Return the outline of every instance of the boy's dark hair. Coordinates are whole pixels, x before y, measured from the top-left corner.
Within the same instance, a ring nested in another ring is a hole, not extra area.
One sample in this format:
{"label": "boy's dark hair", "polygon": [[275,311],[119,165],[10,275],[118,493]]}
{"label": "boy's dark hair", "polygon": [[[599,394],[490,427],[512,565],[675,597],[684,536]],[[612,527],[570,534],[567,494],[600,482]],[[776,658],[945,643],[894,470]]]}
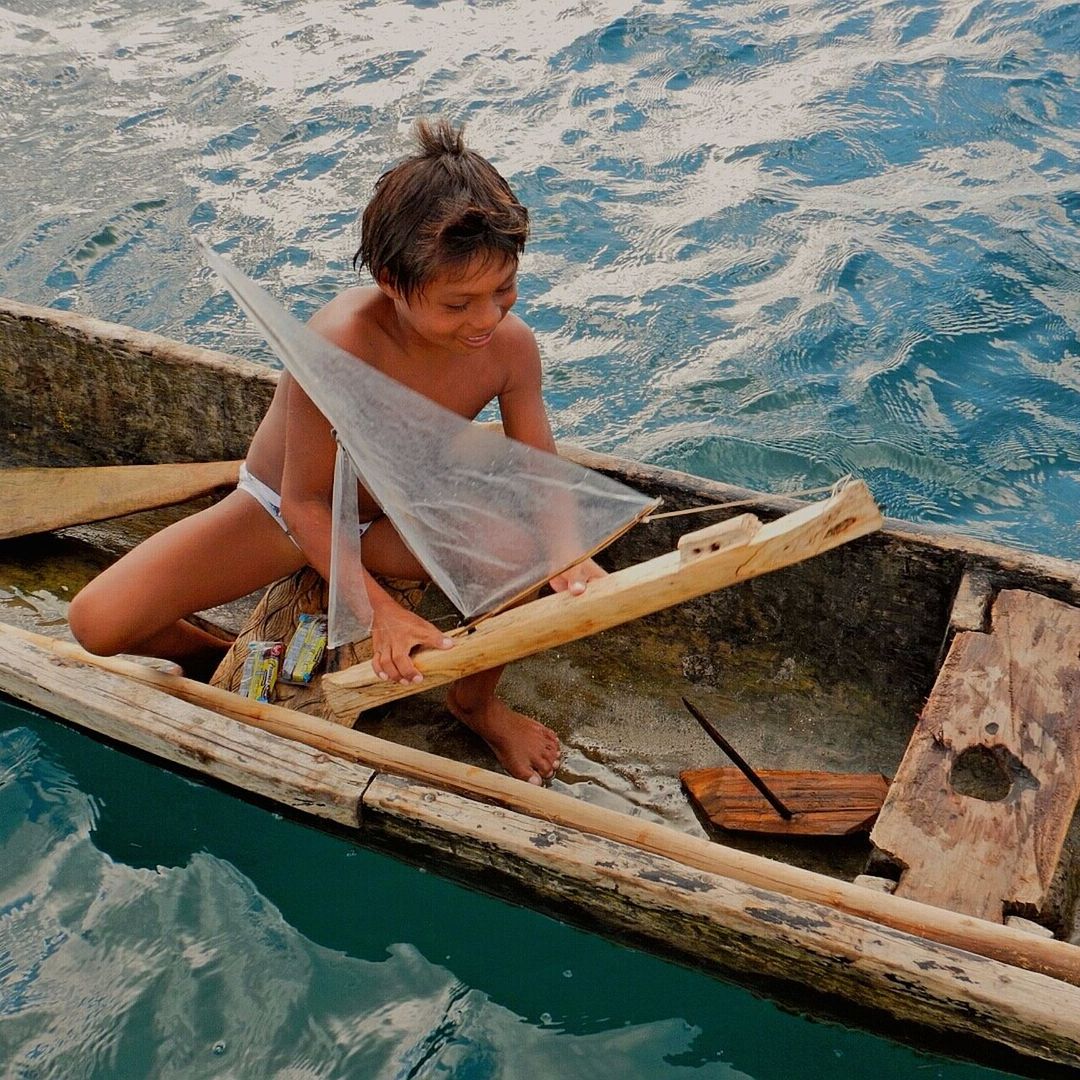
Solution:
{"label": "boy's dark hair", "polygon": [[457,267],[462,270],[473,257],[516,259],[522,253],[528,233],[528,214],[505,180],[487,160],[464,145],[463,130],[443,118],[431,123],[420,119],[414,128],[420,151],[388,170],[378,180],[371,200],[362,215],[360,246],[352,261],[357,270],[366,267],[376,281],[385,282],[408,298],[421,291],[439,270]]}

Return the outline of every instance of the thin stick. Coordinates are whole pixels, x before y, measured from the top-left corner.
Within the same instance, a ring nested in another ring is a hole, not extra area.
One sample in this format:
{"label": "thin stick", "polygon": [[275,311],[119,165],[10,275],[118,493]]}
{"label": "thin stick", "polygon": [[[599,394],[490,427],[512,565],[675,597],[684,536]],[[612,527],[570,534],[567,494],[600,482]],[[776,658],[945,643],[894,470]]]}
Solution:
{"label": "thin stick", "polygon": [[788,821],[792,819],[793,813],[769,788],[762,779],[701,712],[697,707],[684,696],[682,700],[685,706],[715,743],[723,750],[784,820]]}
{"label": "thin stick", "polygon": [[[649,513],[641,520],[647,524],[663,519],[755,505],[760,505],[761,495],[745,499],[656,513]],[[841,485],[850,479],[850,473],[831,485],[777,494],[785,498],[795,499],[828,492],[835,493]]]}

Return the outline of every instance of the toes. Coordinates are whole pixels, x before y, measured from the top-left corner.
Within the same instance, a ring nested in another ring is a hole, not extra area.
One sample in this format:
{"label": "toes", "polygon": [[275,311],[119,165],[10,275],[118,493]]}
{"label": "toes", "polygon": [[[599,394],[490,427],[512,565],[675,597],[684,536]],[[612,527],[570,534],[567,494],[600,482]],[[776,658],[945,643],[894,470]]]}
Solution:
{"label": "toes", "polygon": [[545,762],[543,767],[539,770],[542,780],[546,783],[553,779],[557,772],[561,764],[561,758],[557,753],[550,761],[550,763]]}

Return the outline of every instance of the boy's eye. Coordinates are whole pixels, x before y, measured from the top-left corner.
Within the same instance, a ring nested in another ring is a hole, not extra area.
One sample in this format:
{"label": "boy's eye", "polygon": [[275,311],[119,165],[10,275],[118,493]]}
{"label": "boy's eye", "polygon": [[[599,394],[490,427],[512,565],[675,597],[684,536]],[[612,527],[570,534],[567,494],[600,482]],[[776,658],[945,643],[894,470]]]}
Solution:
{"label": "boy's eye", "polygon": [[468,305],[463,303],[464,304],[446,304],[445,306],[448,310],[456,312],[460,312],[465,311]]}

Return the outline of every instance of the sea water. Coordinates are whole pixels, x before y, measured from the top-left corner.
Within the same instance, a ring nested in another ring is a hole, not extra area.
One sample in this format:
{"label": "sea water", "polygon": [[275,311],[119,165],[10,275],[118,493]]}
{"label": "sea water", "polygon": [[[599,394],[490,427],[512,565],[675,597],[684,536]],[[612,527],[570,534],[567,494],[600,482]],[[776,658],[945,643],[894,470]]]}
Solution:
{"label": "sea water", "polygon": [[[617,0],[349,2],[342,0],[17,0],[0,10],[0,292],[273,361],[196,257],[193,233],[216,245],[304,317],[350,282],[358,213],[380,172],[409,150],[409,125],[418,114],[466,121],[470,143],[495,161],[533,213],[519,308],[540,339],[552,423],[561,438],[762,490],[795,492],[851,473],[865,478],[887,513],[1060,556],[1079,558],[1080,330],[1080,6],[1054,2],[621,2]],[[799,1020],[741,991],[490,900],[135,761],[18,708],[0,715],[0,1064],[5,1076],[504,1076],[985,1076],[832,1026]],[[0,603],[38,604],[53,616],[61,600],[0,592]]]}
{"label": "sea water", "polygon": [[784,1080],[822,1077],[993,1080],[989,1069],[942,1060],[832,1024],[812,1023],[728,984],[602,940],[525,909],[504,904],[182,778],[21,708],[0,704],[0,1077],[53,1080],[211,1077],[292,1080],[394,1078],[657,1080]]}

